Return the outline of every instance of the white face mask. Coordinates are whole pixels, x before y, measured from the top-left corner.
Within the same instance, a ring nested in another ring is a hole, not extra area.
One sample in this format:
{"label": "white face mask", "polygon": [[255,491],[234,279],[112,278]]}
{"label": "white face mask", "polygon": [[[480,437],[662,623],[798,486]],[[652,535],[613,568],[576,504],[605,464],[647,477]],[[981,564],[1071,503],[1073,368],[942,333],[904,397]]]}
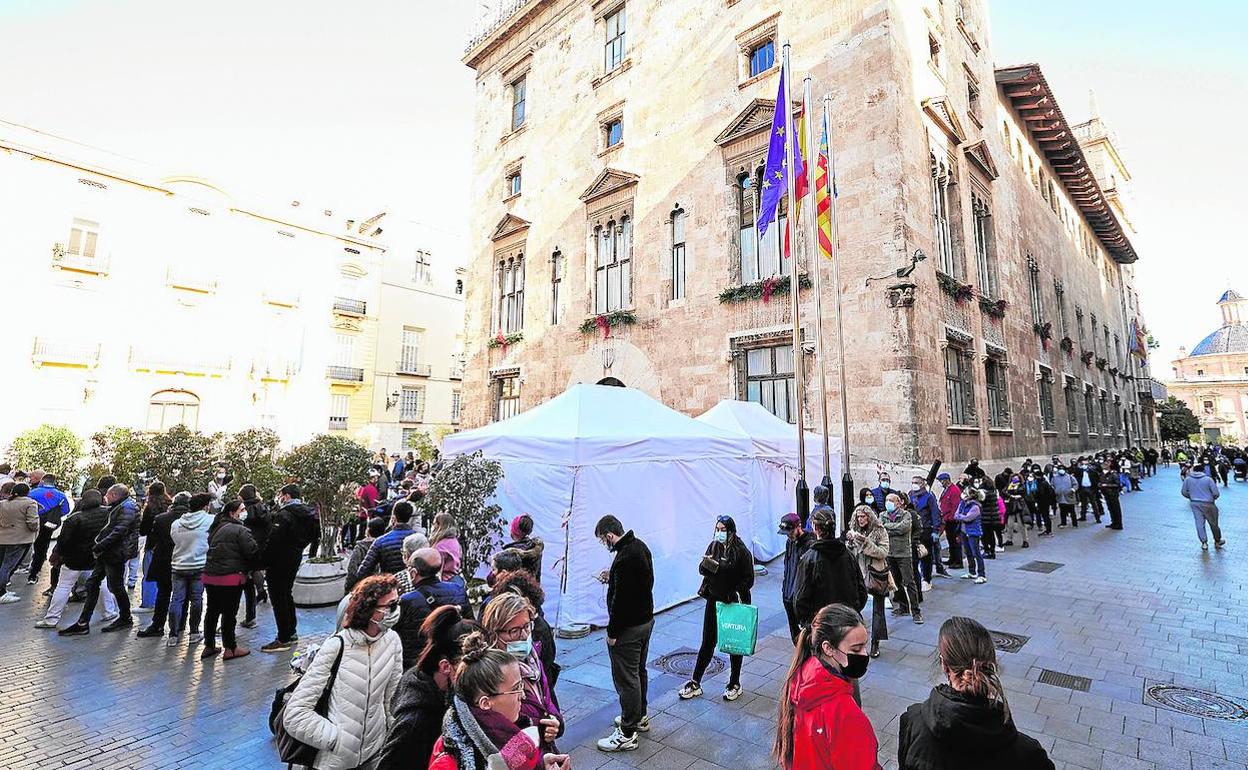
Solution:
{"label": "white face mask", "polygon": [[910,486],[910,490],[914,492],[921,491],[922,487],[919,483],[912,483]]}
{"label": "white face mask", "polygon": [[389,611],[378,621],[378,625],[384,630],[388,630],[394,627],[400,619],[401,611],[400,607],[396,607]]}

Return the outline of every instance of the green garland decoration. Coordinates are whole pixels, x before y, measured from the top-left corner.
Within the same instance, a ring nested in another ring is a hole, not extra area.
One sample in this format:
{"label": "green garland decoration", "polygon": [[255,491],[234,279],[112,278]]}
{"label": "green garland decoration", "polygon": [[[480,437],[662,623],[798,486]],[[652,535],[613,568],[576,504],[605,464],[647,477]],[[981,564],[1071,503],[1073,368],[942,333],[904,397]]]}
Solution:
{"label": "green garland decoration", "polygon": [[508,347],[522,341],[524,337],[522,332],[516,332],[504,335],[501,332],[488,340],[486,344],[488,349],[492,349],[500,347]]}
{"label": "green garland decoration", "polygon": [[630,310],[619,310],[608,313],[591,316],[585,319],[579,327],[579,331],[583,334],[589,334],[600,331],[605,335],[608,329],[620,326],[630,326],[636,324],[637,320],[635,313]]}
{"label": "green garland decoration", "polygon": [[[766,279],[747,284],[725,288],[718,296],[718,300],[722,304],[736,303],[764,298],[765,286],[770,280],[771,284],[770,296],[789,295],[790,279],[787,275],[773,279]],[[814,285],[808,275],[803,274],[798,276],[798,282],[800,289],[809,289]]]}

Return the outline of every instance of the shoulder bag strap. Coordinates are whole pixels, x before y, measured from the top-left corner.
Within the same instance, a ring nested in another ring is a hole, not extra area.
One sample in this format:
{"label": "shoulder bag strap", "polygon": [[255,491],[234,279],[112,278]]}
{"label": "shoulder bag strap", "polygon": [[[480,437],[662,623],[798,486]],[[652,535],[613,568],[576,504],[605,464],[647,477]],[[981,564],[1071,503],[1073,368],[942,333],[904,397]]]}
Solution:
{"label": "shoulder bag strap", "polygon": [[340,639],[340,645],[321,696],[318,700],[315,711],[320,715],[325,716],[328,706],[329,698],[338,673],[345,649],[345,639],[338,634],[333,635]]}

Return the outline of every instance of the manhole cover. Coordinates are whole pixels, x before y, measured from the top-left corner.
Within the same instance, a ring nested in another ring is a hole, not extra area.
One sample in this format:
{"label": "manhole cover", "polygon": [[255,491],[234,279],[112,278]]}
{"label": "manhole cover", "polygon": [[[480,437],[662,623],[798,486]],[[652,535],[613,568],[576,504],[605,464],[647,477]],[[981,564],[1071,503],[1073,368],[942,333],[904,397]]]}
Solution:
{"label": "manhole cover", "polygon": [[1050,573],[1066,565],[1062,563],[1043,561],[1033,561],[1016,568],[1020,570],[1039,573]]}
{"label": "manhole cover", "polygon": [[1088,692],[1091,685],[1091,680],[1087,678],[1069,674],[1043,669],[1038,680],[1041,683],[1053,686],[1084,692]]}
{"label": "manhole cover", "polygon": [[[697,660],[698,651],[687,648],[681,648],[661,656],[649,664],[651,666],[687,680],[691,677]],[[713,656],[704,674],[704,679],[715,676],[725,670],[727,664],[720,656]]]}
{"label": "manhole cover", "polygon": [[1153,684],[1145,688],[1145,705],[1151,704],[1173,711],[1203,718],[1233,721],[1248,720],[1248,706],[1216,693],[1169,684]]}
{"label": "manhole cover", "polygon": [[995,647],[999,650],[1006,652],[1017,653],[1028,642],[1030,637],[1011,633],[993,630],[988,630],[991,636]]}

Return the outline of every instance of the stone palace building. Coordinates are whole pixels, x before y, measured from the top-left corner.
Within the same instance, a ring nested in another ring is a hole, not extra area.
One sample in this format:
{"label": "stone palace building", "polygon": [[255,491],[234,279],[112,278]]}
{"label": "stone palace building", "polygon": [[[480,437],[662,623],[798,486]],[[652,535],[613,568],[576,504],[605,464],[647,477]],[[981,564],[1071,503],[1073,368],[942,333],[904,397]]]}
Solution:
{"label": "stone palace building", "polygon": [[1168,392],[1186,403],[1199,418],[1205,439],[1242,443],[1248,436],[1248,301],[1235,290],[1226,290],[1217,302],[1222,318],[1222,325],[1204,338],[1188,353],[1184,347],[1179,347],[1179,357],[1172,363],[1174,379],[1166,384]]}
{"label": "stone palace building", "polygon": [[[509,0],[497,5],[470,43],[464,60],[477,74],[466,334],[465,427],[505,418],[585,381],[638,387],[674,409],[696,416],[726,397],[758,401],[783,419],[818,416],[812,290],[801,293],[807,387],[805,404],[796,404],[788,300],[770,281],[784,270],[773,235],[759,243],[754,225],[784,41],[792,42],[793,99],[809,74],[816,103],[830,95],[836,154],[850,433],[856,463],[1049,456],[1151,439],[1155,434],[1148,371],[1131,351],[1131,334],[1143,325],[1131,267],[1137,260],[1122,193],[1130,178],[1099,117],[1077,127],[1069,122],[1038,65],[994,67],[985,3],[968,0],[734,2],[730,0]],[[830,267],[806,258],[799,247],[799,268],[823,268],[825,350],[836,351]],[[826,361],[832,419],[839,422],[836,358]],[[918,250],[927,257],[906,279],[895,277]]]}

